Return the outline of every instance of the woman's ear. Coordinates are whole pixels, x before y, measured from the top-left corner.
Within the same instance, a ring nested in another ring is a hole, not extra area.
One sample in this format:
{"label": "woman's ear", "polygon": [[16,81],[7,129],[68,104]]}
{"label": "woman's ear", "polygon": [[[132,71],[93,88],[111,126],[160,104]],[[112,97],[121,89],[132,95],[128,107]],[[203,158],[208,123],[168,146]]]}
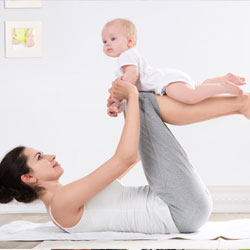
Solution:
{"label": "woman's ear", "polygon": [[33,175],[29,173],[30,174],[25,174],[21,176],[21,179],[24,183],[29,184],[33,184],[37,183],[37,178],[33,176]]}

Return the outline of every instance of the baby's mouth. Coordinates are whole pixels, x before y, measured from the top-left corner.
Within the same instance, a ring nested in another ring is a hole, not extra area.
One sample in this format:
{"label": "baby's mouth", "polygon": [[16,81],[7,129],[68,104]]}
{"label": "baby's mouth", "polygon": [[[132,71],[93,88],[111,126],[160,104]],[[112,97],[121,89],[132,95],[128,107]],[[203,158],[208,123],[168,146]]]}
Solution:
{"label": "baby's mouth", "polygon": [[53,168],[54,168],[60,165],[57,161],[53,166]]}

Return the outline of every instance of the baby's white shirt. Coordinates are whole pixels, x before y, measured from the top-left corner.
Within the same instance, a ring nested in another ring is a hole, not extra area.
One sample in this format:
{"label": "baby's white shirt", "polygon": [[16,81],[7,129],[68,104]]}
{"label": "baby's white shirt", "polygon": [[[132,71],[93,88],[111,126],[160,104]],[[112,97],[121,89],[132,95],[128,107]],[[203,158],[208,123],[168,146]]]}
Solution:
{"label": "baby's white shirt", "polygon": [[123,66],[134,65],[138,67],[139,73],[139,78],[136,83],[138,90],[141,91],[153,92],[157,94],[163,95],[165,92],[164,90],[167,85],[171,83],[180,81],[185,82],[195,87],[195,83],[190,76],[180,70],[167,68],[153,69],[148,63],[145,58],[140,55],[136,48],[132,48],[123,52],[117,59],[117,63],[118,67],[115,73],[116,77],[121,77],[124,73]]}

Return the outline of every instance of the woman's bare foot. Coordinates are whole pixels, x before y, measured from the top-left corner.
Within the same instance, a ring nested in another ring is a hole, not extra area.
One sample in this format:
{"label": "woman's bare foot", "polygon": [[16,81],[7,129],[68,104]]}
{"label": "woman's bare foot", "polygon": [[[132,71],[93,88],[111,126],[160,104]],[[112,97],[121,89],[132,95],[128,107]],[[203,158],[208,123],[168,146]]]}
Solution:
{"label": "woman's bare foot", "polygon": [[242,94],[242,98],[244,98],[244,102],[243,106],[240,111],[240,113],[244,115],[247,119],[250,119],[250,93],[247,93],[243,95]]}
{"label": "woman's bare foot", "polygon": [[226,81],[228,81],[238,85],[242,85],[246,84],[246,79],[243,77],[237,76],[232,73],[227,73],[224,77]]}
{"label": "woman's bare foot", "polygon": [[225,81],[226,82],[221,83],[225,89],[225,93],[227,93],[235,95],[239,95],[243,94],[243,90],[233,83]]}

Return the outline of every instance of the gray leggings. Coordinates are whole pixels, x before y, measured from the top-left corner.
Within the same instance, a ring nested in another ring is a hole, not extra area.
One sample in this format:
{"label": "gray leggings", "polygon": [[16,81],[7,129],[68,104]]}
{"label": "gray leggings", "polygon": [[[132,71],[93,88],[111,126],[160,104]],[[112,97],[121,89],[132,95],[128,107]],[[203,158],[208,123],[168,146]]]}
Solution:
{"label": "gray leggings", "polygon": [[157,101],[153,93],[140,92],[140,111],[141,131],[140,136],[139,151],[144,171],[151,190],[169,206],[171,214],[176,226],[180,232],[194,232],[204,224],[209,218],[212,208],[212,200],[210,194],[193,167],[190,163],[185,152],[169,129],[161,119]]}

